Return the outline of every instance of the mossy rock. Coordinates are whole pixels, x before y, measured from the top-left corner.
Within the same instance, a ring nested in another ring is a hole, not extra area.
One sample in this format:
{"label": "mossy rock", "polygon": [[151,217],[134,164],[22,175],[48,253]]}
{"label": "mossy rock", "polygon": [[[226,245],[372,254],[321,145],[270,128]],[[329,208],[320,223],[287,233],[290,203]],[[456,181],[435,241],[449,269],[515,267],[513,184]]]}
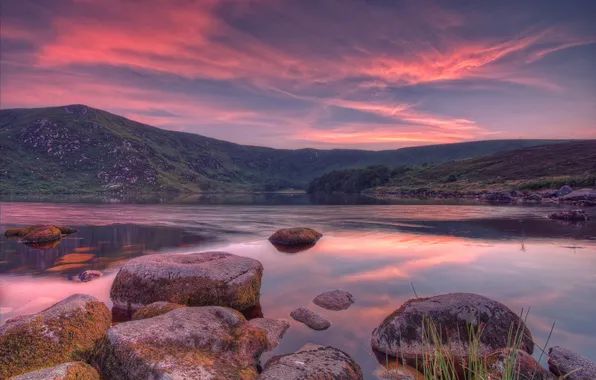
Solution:
{"label": "mossy rock", "polygon": [[[531,355],[534,345],[531,333],[521,318],[503,304],[480,295],[468,293],[450,293],[428,298],[418,298],[409,300],[386,318],[373,332],[371,341],[372,349],[394,357],[399,352],[399,357],[410,364],[421,363],[427,347],[434,348],[441,345],[448,345],[451,353],[457,360],[466,359],[469,354],[469,342],[467,338],[470,330],[477,331],[482,327],[482,332],[478,344],[479,355],[485,356],[509,346],[508,338],[511,329],[514,336],[518,330],[523,336],[519,347]],[[438,341],[433,340],[436,335]],[[433,328],[437,333],[432,333]]]}
{"label": "mossy rock", "polygon": [[25,234],[22,239],[22,243],[40,243],[49,242],[61,239],[61,233],[59,229],[53,226],[43,226]]}
{"label": "mossy rock", "polygon": [[225,307],[183,307],[152,318],[121,323],[111,328],[102,344],[95,362],[105,379],[131,380],[136,379],[161,379],[170,378],[226,380],[234,379],[255,380],[258,374],[258,359],[268,346],[267,336],[265,331],[248,323],[240,312]]}
{"label": "mossy rock", "polygon": [[498,379],[509,378],[508,376],[504,376],[508,370],[514,370],[514,379],[525,380],[555,380],[556,376],[544,368],[535,360],[533,356],[524,351],[511,348],[506,348],[493,353],[489,355],[485,358],[485,362],[487,369],[489,379]]}
{"label": "mossy rock", "polygon": [[363,374],[359,365],[346,353],[334,347],[327,347],[311,344],[306,344],[296,352],[291,354],[276,356],[270,359],[266,364],[263,371],[258,378],[258,380],[276,380],[280,379],[291,380],[324,380],[328,379],[341,380],[363,380]]}
{"label": "mossy rock", "polygon": [[313,229],[304,227],[299,227],[295,228],[278,229],[274,234],[269,237],[269,241],[275,245],[290,246],[305,246],[314,245],[323,235],[319,232]]}
{"label": "mossy rock", "polygon": [[124,264],[115,278],[110,292],[110,296],[116,308],[132,311],[154,302],[162,301],[191,306],[224,306],[239,310],[247,309],[259,303],[261,282],[263,267],[260,262],[251,258],[242,257],[223,252],[205,252],[190,254],[159,254],[137,257]]}
{"label": "mossy rock", "polygon": [[104,336],[111,323],[111,312],[106,306],[95,298],[87,295],[75,294],[39,313],[12,319],[0,327],[0,379],[2,379],[62,363],[79,360],[84,361],[88,359],[96,344]]}
{"label": "mossy rock", "polygon": [[[66,235],[74,233],[79,231],[73,228],[65,226],[41,225],[32,225],[27,227],[21,228],[11,228],[7,229],[4,233],[6,237],[25,237],[30,234],[36,231],[47,230],[54,228],[58,230],[61,235]],[[54,238],[47,240],[39,240],[33,241],[33,239],[29,238],[26,240],[32,240],[29,242],[43,242],[55,240],[60,238],[56,238],[56,230],[51,230]]]}
{"label": "mossy rock", "polygon": [[164,314],[179,308],[186,307],[185,305],[178,304],[167,302],[159,301],[161,302],[155,302],[151,304],[145,306],[136,311],[132,316],[132,320],[140,320],[150,318]]}
{"label": "mossy rock", "polygon": [[11,380],[100,380],[99,373],[92,367],[90,365],[83,362],[78,361],[76,362],[70,362],[61,364],[54,367],[46,368],[32,372],[29,372],[10,379]]}
{"label": "mossy rock", "polygon": [[60,230],[61,234],[66,235],[67,235],[74,233],[79,231],[75,229],[70,227],[64,226],[54,226]]}

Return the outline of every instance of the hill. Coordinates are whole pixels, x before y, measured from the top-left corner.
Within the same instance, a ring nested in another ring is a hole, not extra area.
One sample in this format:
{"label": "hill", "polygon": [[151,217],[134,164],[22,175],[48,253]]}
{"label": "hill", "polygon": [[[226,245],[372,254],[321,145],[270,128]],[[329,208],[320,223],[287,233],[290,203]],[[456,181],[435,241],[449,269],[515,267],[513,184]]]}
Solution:
{"label": "hill", "polygon": [[410,191],[425,190],[455,192],[475,192],[485,190],[533,190],[549,188],[558,188],[565,184],[576,186],[596,186],[596,140],[586,140],[529,147],[507,151],[440,164],[414,167],[401,167],[390,169],[384,166],[377,166],[331,172],[312,181],[309,185],[308,192],[357,192],[373,188],[377,191]]}
{"label": "hill", "polygon": [[417,165],[455,160],[516,148],[558,142],[554,140],[497,140],[417,147],[383,151],[302,149],[288,150],[239,145],[194,134],[165,130],[139,123],[111,113],[82,105],[71,105],[59,107],[0,110],[0,193],[77,193],[107,191],[130,192],[220,192],[243,191],[274,191],[286,189],[304,189],[310,180],[332,170],[363,167],[370,165]]}

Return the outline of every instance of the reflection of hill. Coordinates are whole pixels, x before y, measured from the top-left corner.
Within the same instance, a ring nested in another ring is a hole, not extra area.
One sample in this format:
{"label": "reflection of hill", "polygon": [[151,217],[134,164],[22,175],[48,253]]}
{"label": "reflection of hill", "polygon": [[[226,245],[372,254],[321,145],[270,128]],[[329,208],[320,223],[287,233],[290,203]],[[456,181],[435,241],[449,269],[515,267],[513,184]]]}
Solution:
{"label": "reflection of hill", "polygon": [[[165,248],[199,244],[209,238],[188,233],[180,229],[129,224],[115,224],[103,226],[89,226],[75,227],[80,231],[63,239],[55,248],[41,250],[19,243],[17,239],[7,239],[3,237],[0,256],[0,273],[7,272],[17,273],[22,272],[43,272],[55,266],[59,258],[63,257],[68,254],[79,253],[92,254],[95,258],[81,266],[79,261],[61,263],[72,267],[63,267],[65,272],[70,268],[77,271],[90,268],[102,268],[108,266],[116,261],[123,260],[151,251],[155,251]],[[58,272],[62,271],[59,267]]]}

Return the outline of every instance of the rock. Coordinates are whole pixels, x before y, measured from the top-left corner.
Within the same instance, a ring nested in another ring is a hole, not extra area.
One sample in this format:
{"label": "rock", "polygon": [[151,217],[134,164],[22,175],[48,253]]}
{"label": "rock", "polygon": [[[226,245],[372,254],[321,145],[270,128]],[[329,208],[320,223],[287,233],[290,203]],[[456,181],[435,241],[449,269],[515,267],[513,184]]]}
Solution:
{"label": "rock", "polygon": [[529,354],[522,350],[515,350],[511,348],[505,348],[486,356],[486,363],[488,375],[488,379],[498,380],[509,377],[504,376],[504,372],[507,373],[507,369],[515,368],[515,379],[524,380],[555,380],[555,376],[544,368]]}
{"label": "rock", "polygon": [[291,317],[296,320],[303,323],[309,327],[315,330],[324,330],[330,327],[331,325],[330,321],[329,321],[320,315],[306,308],[301,307],[291,312]]}
{"label": "rock", "polygon": [[[573,380],[596,379],[596,364],[590,361],[584,357],[570,350],[557,346],[550,348],[549,353],[548,365],[551,372],[558,376],[566,376],[565,380]],[[577,369],[580,369],[570,375],[569,373]]]}
{"label": "rock", "polygon": [[241,379],[255,379],[257,375],[258,358],[268,345],[266,332],[249,324],[240,312],[227,308],[215,306],[207,307],[188,307],[180,308],[152,318],[121,323],[108,330],[106,342],[99,352],[97,361],[102,374],[105,378],[122,380],[145,379],[203,379],[218,380]]}
{"label": "rock", "polygon": [[388,368],[384,367],[381,367],[375,370],[373,373],[376,378],[380,380],[425,380],[423,374],[419,372],[414,368],[407,365],[391,362]]}
{"label": "rock", "polygon": [[178,308],[187,307],[184,305],[167,302],[162,301],[158,301],[142,307],[133,314],[132,320],[140,320],[150,318],[167,313]]}
{"label": "rock", "polygon": [[[21,228],[10,228],[5,231],[5,237],[25,237],[30,234],[34,232],[39,231],[36,235],[32,235],[23,240],[24,242],[37,243],[51,241],[59,239],[58,234],[70,234],[78,231],[70,227],[61,226],[43,225],[32,225],[27,227]],[[44,229],[46,238],[39,240],[41,239],[34,236],[44,236]],[[52,238],[47,238],[48,235]]]}
{"label": "rock", "polygon": [[363,375],[360,366],[346,353],[333,347],[327,347],[311,344],[306,344],[296,352],[291,354],[276,356],[270,359],[266,364],[262,373],[259,375],[258,380],[342,380],[363,380]]}
{"label": "rock", "polygon": [[514,191],[513,191],[509,194],[513,197],[518,197],[516,198],[523,197],[525,196],[523,192],[516,190]]}
{"label": "rock", "polygon": [[81,273],[77,275],[77,279],[82,282],[87,282],[98,278],[102,276],[102,272],[95,270],[86,270]]}
{"label": "rock", "polygon": [[53,241],[61,239],[61,233],[59,229],[54,226],[48,225],[39,225],[34,228],[26,229],[26,230],[21,241],[24,243],[40,243]]}
{"label": "rock", "polygon": [[57,228],[61,231],[61,234],[66,235],[71,234],[79,231],[75,229],[70,227],[64,226],[54,226]]}
{"label": "rock", "polygon": [[513,198],[510,193],[506,192],[491,192],[493,193],[488,193],[483,195],[482,198],[483,199],[490,201],[497,202],[509,202],[513,201]]}
{"label": "rock", "polygon": [[302,245],[311,245],[316,243],[323,235],[319,232],[309,228],[300,227],[294,228],[280,229],[268,238],[270,242],[279,245],[293,246]]}
{"label": "rock", "polygon": [[332,291],[324,292],[313,299],[313,303],[323,308],[336,311],[348,309],[354,302],[354,297],[349,293],[344,291],[338,290],[334,290]]}
{"label": "rock", "polygon": [[579,189],[581,190],[576,190],[566,195],[561,197],[562,200],[567,201],[593,200],[596,200],[596,191],[593,189]]}
{"label": "rock", "polygon": [[271,351],[272,350],[279,345],[279,342],[284,335],[286,331],[290,328],[290,321],[283,319],[260,318],[256,318],[249,321],[249,325],[259,328],[265,332],[268,340],[267,351]]}
{"label": "rock", "polygon": [[547,198],[557,197],[558,195],[558,191],[556,190],[546,190],[541,193],[542,197]]}
{"label": "rock", "polygon": [[10,380],[100,380],[100,377],[97,371],[89,365],[83,362],[78,361],[76,362],[70,362],[61,364],[54,367],[46,368],[11,378]]}
{"label": "rock", "polygon": [[562,197],[573,192],[573,188],[567,185],[563,185],[557,192],[557,196],[560,197]]}
{"label": "rock", "polygon": [[584,221],[588,221],[590,218],[585,211],[577,209],[578,210],[563,211],[554,213],[549,215],[550,220],[551,219],[569,221],[579,222]]}
{"label": "rock", "polygon": [[530,201],[538,201],[542,200],[542,196],[539,194],[537,193],[533,193],[529,195],[525,198],[525,200]]}
{"label": "rock", "polygon": [[[449,344],[452,355],[457,358],[466,358],[469,352],[467,339],[470,325],[476,332],[481,325],[483,330],[479,342],[479,354],[484,356],[503,348],[507,347],[507,339],[511,328],[516,332],[519,325],[524,335],[522,340],[521,349],[529,353],[533,352],[533,345],[532,335],[523,322],[521,318],[501,303],[479,295],[468,293],[451,293],[428,298],[411,299],[387,317],[373,332],[371,342],[373,349],[391,356],[396,356],[399,352],[399,357],[411,363],[422,358],[424,351],[435,346],[433,342],[423,338],[423,323],[427,331],[430,323],[439,331],[441,335],[451,337]],[[461,340],[457,337],[467,337]]]}
{"label": "rock", "polygon": [[122,266],[113,283],[110,294],[115,306],[119,308],[133,310],[157,301],[164,301],[192,306],[204,306],[209,305],[230,307],[239,310],[244,310],[259,303],[263,266],[259,261],[222,252],[205,252],[189,254],[157,254],[138,257],[131,260]]}
{"label": "rock", "polygon": [[105,336],[106,330],[111,326],[111,312],[106,306],[95,298],[87,295],[75,294],[38,313],[14,319],[0,327],[0,379],[6,378],[42,368],[72,361],[85,360],[100,339]]}

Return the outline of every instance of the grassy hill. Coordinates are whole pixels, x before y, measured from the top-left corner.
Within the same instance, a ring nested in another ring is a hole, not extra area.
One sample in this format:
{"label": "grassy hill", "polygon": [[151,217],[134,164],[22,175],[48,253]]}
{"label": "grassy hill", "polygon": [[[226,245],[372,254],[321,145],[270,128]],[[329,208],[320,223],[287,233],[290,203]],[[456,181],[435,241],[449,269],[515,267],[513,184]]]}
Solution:
{"label": "grassy hill", "polygon": [[218,192],[241,191],[274,191],[286,189],[304,189],[312,179],[329,171],[383,164],[388,166],[413,165],[451,161],[517,148],[557,142],[556,140],[501,140],[427,146],[382,151],[344,150],[319,150],[311,149],[285,150],[241,145],[192,134],[160,129],[81,104],[60,107],[0,110],[0,193],[79,193],[105,191],[132,192]]}
{"label": "grassy hill", "polygon": [[383,166],[376,166],[331,172],[312,181],[309,186],[309,192],[327,192],[331,191],[356,192],[372,188],[378,191],[409,191],[422,189],[439,191],[460,192],[491,190],[532,190],[548,188],[558,188],[565,184],[576,186],[596,186],[596,140],[585,140],[529,147],[501,152],[435,165],[390,168]]}

